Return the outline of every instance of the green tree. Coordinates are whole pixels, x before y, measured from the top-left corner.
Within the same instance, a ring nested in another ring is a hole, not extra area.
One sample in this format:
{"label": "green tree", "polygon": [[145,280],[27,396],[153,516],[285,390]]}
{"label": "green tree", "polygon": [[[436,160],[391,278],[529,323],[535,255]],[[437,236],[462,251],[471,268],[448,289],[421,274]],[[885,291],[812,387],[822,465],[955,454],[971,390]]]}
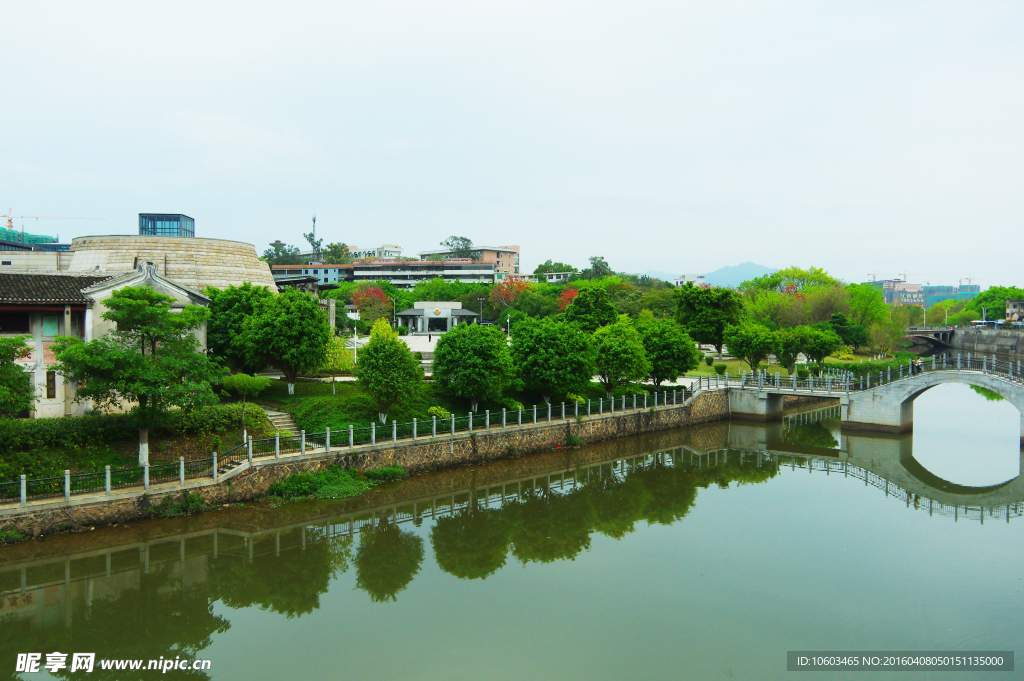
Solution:
{"label": "green tree", "polygon": [[456,514],[439,518],[429,533],[437,564],[444,571],[460,579],[485,579],[505,565],[509,540],[509,525],[500,509],[480,509],[474,494],[470,506]]}
{"label": "green tree", "polygon": [[693,341],[673,319],[650,319],[641,321],[636,324],[650,365],[649,377],[656,387],[667,381],[676,381],[678,377],[699,366],[700,353]]}
{"label": "green tree", "polygon": [[470,401],[472,411],[477,411],[480,400],[490,397],[499,397],[510,384],[514,375],[514,368],[505,336],[495,327],[461,323],[442,335],[435,346],[433,365],[433,377],[435,382],[449,392]]}
{"label": "green tree", "polygon": [[830,275],[821,268],[811,267],[807,270],[794,266],[793,266],[741,283],[740,290],[746,291],[752,289],[770,290],[795,292],[814,287],[825,287],[838,286],[842,283]]}
{"label": "green tree", "polygon": [[272,265],[299,264],[303,263],[303,258],[299,255],[300,251],[297,247],[286,244],[276,241],[270,245],[270,248],[266,249],[261,257],[266,261]]}
{"label": "green tree", "polygon": [[542,319],[525,319],[516,324],[512,340],[511,354],[524,386],[541,394],[546,403],[550,403],[552,396],[583,392],[595,373],[596,352],[592,339],[575,324],[546,318]]}
{"label": "green tree", "polygon": [[775,353],[780,365],[786,368],[789,373],[793,374],[799,354],[805,351],[808,344],[808,335],[809,327],[804,326],[779,329],[777,333],[779,341],[779,350]]}
{"label": "green tree", "polygon": [[535,269],[533,274],[538,275],[543,275],[549,273],[577,272],[576,268],[567,264],[559,262],[553,262],[550,258]]}
{"label": "green tree", "polygon": [[245,320],[240,345],[244,347],[247,360],[251,366],[272,366],[282,372],[288,384],[288,395],[294,394],[294,383],[299,374],[314,371],[325,363],[328,340],[334,335],[328,323],[326,313],[320,309],[318,302],[306,294],[295,289],[287,289],[284,293],[258,302],[254,314]]}
{"label": "green tree", "polygon": [[423,374],[421,367],[405,343],[401,341],[386,320],[381,319],[375,323],[371,332],[370,341],[360,350],[356,369],[359,383],[376,401],[379,421],[386,424],[388,412],[391,408],[414,393],[422,380]]}
{"label": "green tree", "polygon": [[615,274],[611,267],[603,257],[597,256],[589,257],[590,267],[586,268],[579,274],[579,278],[587,280],[596,280],[611,276]]}
{"label": "green tree", "polygon": [[841,346],[843,345],[842,339],[833,330],[812,327],[807,330],[806,340],[806,344],[803,350],[810,360],[819,364]]}
{"label": "green tree", "polygon": [[383,517],[378,526],[362,530],[355,559],[356,575],[356,587],[366,592],[373,602],[396,601],[398,593],[405,589],[419,571],[424,555],[423,540],[411,532],[401,530]]}
{"label": "green tree", "polygon": [[580,290],[579,294],[570,301],[563,314],[565,321],[577,323],[583,330],[592,333],[601,327],[616,322],[617,314],[611,304],[609,295],[607,291],[597,286],[589,286]]}
{"label": "green tree", "polygon": [[759,324],[751,322],[745,322],[739,325],[728,327],[724,334],[724,341],[731,354],[744,360],[750,367],[752,371],[756,370],[760,363],[766,360],[768,356],[779,352],[781,348],[778,334]]}
{"label": "green tree", "polygon": [[551,298],[536,293],[532,291],[526,291],[515,304],[514,309],[518,310],[531,317],[548,317],[556,315],[559,311],[559,306],[557,301]]}
{"label": "green tree", "polygon": [[245,320],[254,314],[260,302],[272,299],[276,294],[265,287],[246,282],[239,286],[232,285],[223,290],[210,286],[203,291],[210,299],[210,318],[207,324],[207,335],[208,345],[214,357],[225,362],[231,367],[242,372],[252,374],[264,369],[266,365],[259,362],[253,364],[243,342],[243,327]]}
{"label": "green tree", "polygon": [[349,247],[344,243],[330,243],[323,249],[322,254],[325,264],[345,264],[351,262],[352,259]]}
{"label": "green tree", "polygon": [[26,343],[27,337],[17,337],[0,337],[0,416],[13,416],[33,408],[35,400],[35,394],[32,386],[31,375],[17,360],[27,358],[32,351]]}
{"label": "green tree", "polygon": [[884,299],[882,288],[871,283],[862,283],[858,284],[850,284],[846,287],[849,294],[849,301],[850,317],[853,323],[866,328],[882,323],[887,320],[889,311]]}
{"label": "green tree", "polygon": [[608,398],[612,398],[614,387],[645,379],[651,371],[651,364],[647,357],[640,335],[627,316],[622,315],[616,323],[598,329],[593,336],[597,352],[597,361],[596,368],[600,381],[604,387]]}
{"label": "green tree", "polygon": [[243,400],[242,421],[243,429],[245,425],[245,418],[246,400],[257,396],[271,384],[271,379],[267,377],[251,375],[240,373],[227,376],[222,380],[222,385],[226,388],[242,396]]}
{"label": "green tree", "polygon": [[743,305],[738,295],[733,290],[722,288],[703,288],[695,286],[692,282],[687,282],[676,290],[677,302],[676,318],[690,337],[699,342],[713,345],[721,357],[723,342],[723,336],[727,326],[738,324]]}
{"label": "green tree", "polygon": [[1024,299],[1024,289],[1016,287],[992,286],[969,301],[966,306],[965,310],[976,311],[977,319],[996,320],[1005,319],[1005,308],[1007,300],[1019,300]]}
{"label": "green tree", "polygon": [[449,258],[468,259],[475,258],[477,254],[474,249],[472,240],[466,237],[452,235],[439,244],[449,250]]}
{"label": "green tree", "polygon": [[853,322],[844,313],[833,313],[825,324],[839,335],[844,344],[852,346],[855,349],[867,343],[868,339],[867,330],[862,326]]}
{"label": "green tree", "polygon": [[71,337],[58,337],[52,348],[59,363],[55,368],[68,382],[77,384],[76,401],[91,400],[99,409],[120,407],[123,402],[134,404],[131,413],[139,431],[139,464],[148,463],[148,436],[150,428],[159,424],[171,408],[191,410],[217,402],[217,397],[210,384],[221,380],[226,371],[203,353],[194,334],[210,317],[206,307],[189,305],[174,313],[171,306],[175,300],[148,287],[126,287],[116,291],[104,303],[108,310],[102,314],[103,319],[114,323],[114,328],[104,337],[87,342]]}

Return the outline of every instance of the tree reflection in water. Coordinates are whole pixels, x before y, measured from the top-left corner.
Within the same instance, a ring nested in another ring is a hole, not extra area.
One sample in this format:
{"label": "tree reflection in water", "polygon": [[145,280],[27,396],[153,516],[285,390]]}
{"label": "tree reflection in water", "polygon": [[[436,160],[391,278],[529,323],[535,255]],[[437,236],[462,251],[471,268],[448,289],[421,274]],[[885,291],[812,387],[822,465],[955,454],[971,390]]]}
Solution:
{"label": "tree reflection in water", "polygon": [[384,516],[376,526],[365,527],[359,535],[359,544],[356,555],[356,586],[367,592],[373,602],[395,601],[398,593],[405,589],[419,571],[424,555],[423,540],[411,532],[402,530]]}

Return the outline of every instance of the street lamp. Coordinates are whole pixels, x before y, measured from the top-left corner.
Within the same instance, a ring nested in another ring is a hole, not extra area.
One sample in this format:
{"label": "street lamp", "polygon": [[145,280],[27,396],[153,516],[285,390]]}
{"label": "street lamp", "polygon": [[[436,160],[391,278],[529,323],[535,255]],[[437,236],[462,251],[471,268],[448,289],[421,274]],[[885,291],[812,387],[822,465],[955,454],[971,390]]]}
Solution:
{"label": "street lamp", "polygon": [[480,320],[479,319],[478,322],[483,319],[482,310],[483,306],[483,302],[485,299],[485,297],[477,297],[478,302],[479,300]]}
{"label": "street lamp", "polygon": [[991,308],[988,307],[982,307],[983,313],[983,323],[987,323],[987,310]]}

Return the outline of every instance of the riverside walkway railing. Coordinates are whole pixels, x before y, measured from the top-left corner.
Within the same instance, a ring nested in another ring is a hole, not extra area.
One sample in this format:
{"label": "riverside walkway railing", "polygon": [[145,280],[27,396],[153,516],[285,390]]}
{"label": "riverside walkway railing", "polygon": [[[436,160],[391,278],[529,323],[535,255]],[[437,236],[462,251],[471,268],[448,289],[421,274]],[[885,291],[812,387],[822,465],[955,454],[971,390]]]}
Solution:
{"label": "riverside walkway railing", "polygon": [[347,430],[308,433],[302,431],[296,436],[275,433],[275,437],[249,440],[222,453],[213,452],[211,456],[116,469],[107,466],[104,471],[73,474],[67,469],[61,477],[29,479],[23,474],[18,481],[0,482],[0,506],[14,504],[26,507],[30,501],[62,498],[69,502],[75,496],[104,494],[110,497],[115,491],[131,488],[149,489],[152,484],[177,482],[182,489],[188,480],[207,478],[214,482],[241,466],[260,460],[279,459],[283,456],[341,453],[359,446],[412,441],[501,429],[530,427],[534,425],[587,417],[598,417],[662,407],[683,405],[699,392],[727,388],[729,380],[718,377],[702,377],[695,381],[696,387],[657,391],[582,402],[538,405],[514,410],[488,411],[441,419],[419,420],[404,423],[372,424],[367,427],[349,426]]}
{"label": "riverside walkway railing", "polygon": [[757,372],[743,372],[738,381],[734,379],[730,385],[735,388],[820,393],[845,393],[869,390],[887,384],[912,378],[925,373],[967,371],[997,376],[1013,383],[1024,384],[1022,361],[1006,361],[983,355],[979,356],[969,353],[965,355],[932,357],[889,366],[876,372],[861,373],[836,367],[825,367],[819,375],[800,378],[795,374],[785,378],[779,373]]}

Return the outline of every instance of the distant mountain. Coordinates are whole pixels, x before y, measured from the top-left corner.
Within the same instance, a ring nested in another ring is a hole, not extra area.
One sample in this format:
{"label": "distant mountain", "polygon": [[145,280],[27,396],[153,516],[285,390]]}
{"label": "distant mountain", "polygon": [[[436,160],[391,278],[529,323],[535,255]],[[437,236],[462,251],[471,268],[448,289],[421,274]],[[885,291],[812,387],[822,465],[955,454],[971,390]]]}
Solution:
{"label": "distant mountain", "polygon": [[735,287],[743,282],[760,276],[778,271],[778,268],[771,268],[751,262],[746,262],[735,266],[727,266],[706,274],[705,279],[708,284],[727,287]]}
{"label": "distant mountain", "polygon": [[679,274],[680,273],[672,274],[666,272],[658,271],[646,271],[641,274],[653,278],[660,279],[665,281],[670,282],[678,278]]}

